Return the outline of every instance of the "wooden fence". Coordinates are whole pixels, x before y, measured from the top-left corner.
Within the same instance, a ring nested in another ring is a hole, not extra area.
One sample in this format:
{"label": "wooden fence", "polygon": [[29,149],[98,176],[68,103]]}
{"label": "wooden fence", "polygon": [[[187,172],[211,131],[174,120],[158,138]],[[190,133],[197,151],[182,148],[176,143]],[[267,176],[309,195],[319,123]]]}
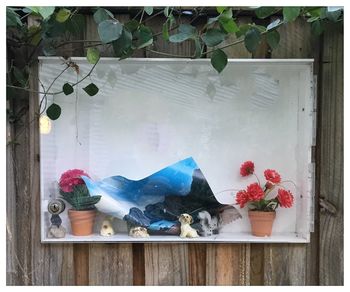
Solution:
{"label": "wooden fence", "polygon": [[[316,172],[315,224],[310,244],[191,244],[144,244],[140,243],[86,244],[40,244],[39,143],[38,118],[34,115],[38,105],[36,94],[18,93],[15,98],[8,102],[8,108],[18,114],[19,122],[13,123],[8,120],[7,131],[8,141],[16,137],[20,145],[12,144],[7,146],[7,285],[343,285],[343,33],[341,24],[328,25],[322,37],[316,39],[311,35],[310,26],[304,21],[300,20],[281,28],[281,39],[279,48],[270,52],[264,41],[254,55],[247,52],[242,44],[225,49],[230,58],[315,58],[314,72],[318,77],[317,145],[315,150]],[[156,42],[157,49],[166,52],[181,54],[193,53],[193,44],[187,41],[180,44],[167,44],[159,37]],[[85,34],[79,37],[88,40],[98,40],[96,27],[91,15],[87,15]],[[82,43],[66,45],[60,53],[67,55],[84,56]],[[157,16],[147,23],[157,33],[165,19]],[[37,68],[32,66],[30,82],[32,87],[37,88],[36,80]],[[145,50],[135,57],[163,57]],[[239,23],[251,21],[251,15],[238,18]],[[130,15],[125,14],[116,16],[123,23]],[[111,55],[111,50],[106,50],[103,55],[107,56]],[[197,24],[205,23],[205,18]]]}

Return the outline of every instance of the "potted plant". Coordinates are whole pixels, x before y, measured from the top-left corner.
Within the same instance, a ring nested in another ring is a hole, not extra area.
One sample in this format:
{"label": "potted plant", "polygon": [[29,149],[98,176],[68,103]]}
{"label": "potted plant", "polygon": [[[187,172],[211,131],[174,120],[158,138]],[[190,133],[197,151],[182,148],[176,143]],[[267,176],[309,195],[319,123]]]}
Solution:
{"label": "potted plant", "polygon": [[[238,191],[236,195],[236,202],[242,208],[248,205],[249,210],[248,215],[250,220],[252,235],[262,237],[271,235],[273,223],[276,216],[276,208],[280,206],[283,208],[291,208],[294,202],[294,195],[283,187],[280,174],[276,171],[271,169],[267,169],[264,171],[264,175],[266,182],[262,186],[254,171],[254,163],[251,161],[245,161],[240,168],[240,173],[242,177],[253,175],[257,178],[257,182],[248,185],[246,189]],[[283,181],[287,183],[292,181]]]}
{"label": "potted plant", "polygon": [[89,192],[81,176],[85,176],[89,177],[83,170],[77,169],[71,169],[73,170],[68,170],[62,174],[59,183],[60,193],[62,198],[70,204],[72,208],[68,210],[68,216],[70,220],[71,224],[72,234],[78,236],[82,236],[89,235],[93,233],[93,226],[97,211],[96,210],[95,204],[99,202],[101,196],[90,196]]}

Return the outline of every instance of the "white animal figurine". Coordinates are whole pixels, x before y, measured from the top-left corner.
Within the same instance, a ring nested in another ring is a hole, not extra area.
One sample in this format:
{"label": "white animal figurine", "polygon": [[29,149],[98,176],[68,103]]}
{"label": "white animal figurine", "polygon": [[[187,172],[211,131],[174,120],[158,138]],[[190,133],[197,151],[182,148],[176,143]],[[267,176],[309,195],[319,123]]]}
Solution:
{"label": "white animal figurine", "polygon": [[112,224],[111,220],[109,219],[105,219],[102,223],[102,225],[100,231],[100,235],[103,236],[111,236],[115,234]]}
{"label": "white animal figurine", "polygon": [[200,228],[201,226],[199,233],[202,236],[207,237],[205,236],[210,236],[213,234],[218,234],[219,232],[219,221],[217,217],[215,216],[212,217],[209,212],[205,211],[202,211],[198,213],[198,218],[200,221]]}
{"label": "white animal figurine", "polygon": [[129,232],[129,236],[136,238],[144,238],[149,237],[149,235],[146,228],[142,227],[135,227],[131,228]]}
{"label": "white animal figurine", "polygon": [[57,226],[58,225],[51,225],[48,231],[47,237],[50,238],[64,238],[66,234],[66,232],[65,228],[61,225]]}
{"label": "white animal figurine", "polygon": [[191,215],[185,213],[180,215],[179,220],[181,224],[181,232],[180,237],[183,238],[194,238],[199,237],[199,236],[196,230],[189,225],[193,223],[193,219]]}

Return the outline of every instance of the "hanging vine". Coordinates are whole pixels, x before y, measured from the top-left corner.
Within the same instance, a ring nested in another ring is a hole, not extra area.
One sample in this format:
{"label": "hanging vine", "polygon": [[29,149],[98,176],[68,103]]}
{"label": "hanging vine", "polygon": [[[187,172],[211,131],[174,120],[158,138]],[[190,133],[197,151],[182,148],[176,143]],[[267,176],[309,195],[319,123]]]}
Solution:
{"label": "hanging vine", "polygon": [[[61,111],[59,105],[53,103],[47,107],[47,95],[67,94],[73,94],[76,86],[91,75],[100,58],[100,47],[111,46],[113,50],[114,56],[120,60],[132,57],[138,50],[145,50],[159,55],[180,58],[201,58],[210,56],[212,66],[220,74],[225,68],[227,64],[227,55],[223,49],[243,43],[249,52],[254,53],[264,39],[271,50],[277,49],[280,39],[279,28],[300,18],[304,19],[311,28],[313,35],[320,36],[328,22],[343,22],[343,9],[339,7],[260,7],[247,10],[256,16],[251,23],[239,24],[236,17],[244,10],[230,7],[216,7],[214,13],[212,7],[200,7],[189,9],[184,9],[173,7],[158,8],[148,7],[141,8],[132,19],[123,23],[119,21],[111,11],[103,7],[89,8],[93,16],[100,40],[77,40],[73,39],[85,30],[85,18],[80,7],[45,7],[27,7],[15,8],[7,7],[7,45],[10,50],[25,46],[30,51],[24,67],[18,67],[14,65],[14,60],[8,60],[7,84],[8,90],[23,90],[43,94],[39,111],[40,115],[45,112],[50,119],[54,120],[59,118]],[[45,91],[36,91],[29,87],[28,76],[29,69],[38,54],[49,56],[56,55],[59,48],[75,43],[81,43],[86,50],[87,61],[92,64],[91,70],[76,82],[62,84],[62,90],[55,92],[49,91],[58,78],[62,74],[69,68],[73,68],[79,76],[79,66],[65,56],[66,67],[50,84]],[[154,44],[158,37],[162,37],[164,41],[176,44],[186,41],[194,42],[193,51],[190,55],[173,54],[157,50]],[[147,24],[151,19],[162,15],[165,20],[159,32],[154,32]],[[93,82],[82,89],[90,96],[98,94],[99,89]],[[35,16],[38,20],[36,25],[27,25],[29,16]],[[200,18],[206,18],[206,23],[200,27],[196,27],[195,22]],[[231,35],[235,35],[235,41],[227,44],[227,40]],[[266,19],[275,19],[269,23]]]}

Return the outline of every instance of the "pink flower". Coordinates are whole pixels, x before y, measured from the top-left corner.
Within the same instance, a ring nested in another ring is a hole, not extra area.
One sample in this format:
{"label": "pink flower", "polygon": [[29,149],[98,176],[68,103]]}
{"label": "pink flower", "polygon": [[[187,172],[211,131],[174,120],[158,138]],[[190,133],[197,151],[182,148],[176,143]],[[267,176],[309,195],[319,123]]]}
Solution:
{"label": "pink flower", "polygon": [[71,169],[73,170],[68,170],[62,174],[60,179],[59,182],[60,189],[64,192],[72,192],[74,187],[74,186],[84,184],[84,182],[81,176],[85,176],[89,177],[90,176],[83,171],[84,170],[76,169]]}
{"label": "pink flower", "polygon": [[281,207],[288,208],[292,207],[294,200],[294,198],[292,194],[288,189],[288,191],[283,189],[279,189],[278,191],[277,200],[278,200]]}
{"label": "pink flower", "polygon": [[240,172],[241,176],[245,177],[246,176],[250,175],[254,173],[254,163],[251,161],[247,161],[243,163],[240,168]]}
{"label": "pink flower", "polygon": [[249,200],[247,192],[244,190],[239,191],[236,195],[236,203],[240,205],[240,209],[241,207],[242,209]]}
{"label": "pink flower", "polygon": [[281,178],[279,174],[274,170],[270,169],[266,169],[264,172],[264,177],[265,175],[266,180],[272,183],[277,184],[281,182]]}
{"label": "pink flower", "polygon": [[260,185],[257,183],[252,183],[254,184],[250,184],[247,188],[247,192],[249,200],[250,201],[258,201],[264,198],[264,192]]}

